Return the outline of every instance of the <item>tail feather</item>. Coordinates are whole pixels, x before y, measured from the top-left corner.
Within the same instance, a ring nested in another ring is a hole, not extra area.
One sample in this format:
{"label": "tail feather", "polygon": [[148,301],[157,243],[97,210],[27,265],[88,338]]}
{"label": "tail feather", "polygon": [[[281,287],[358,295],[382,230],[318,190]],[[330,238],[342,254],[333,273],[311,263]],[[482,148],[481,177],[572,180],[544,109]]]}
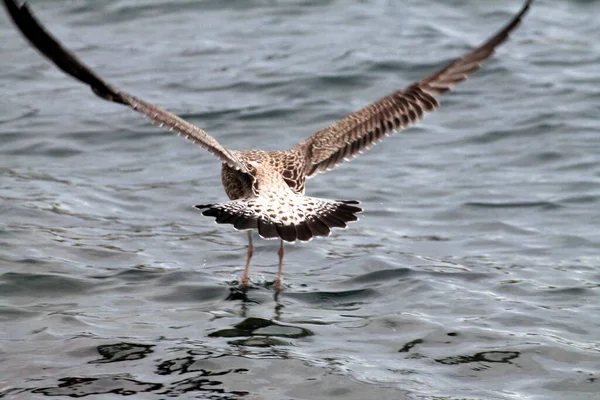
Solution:
{"label": "tail feather", "polygon": [[330,234],[330,230],[329,226],[325,223],[326,218],[321,219],[317,217],[313,217],[308,219],[307,220],[307,224],[309,228],[315,236],[327,236]]}
{"label": "tail feather", "polygon": [[220,215],[215,219],[217,223],[235,223],[239,218],[237,215],[233,214],[221,213],[221,215]]}
{"label": "tail feather", "polygon": [[302,241],[309,241],[313,236],[313,234],[307,224],[300,224],[296,226],[296,230],[297,236],[296,235],[297,240]]}
{"label": "tail feather", "polygon": [[257,220],[241,213],[236,213],[228,212],[225,208],[219,207],[214,207],[214,204],[204,204],[194,206],[199,209],[206,209],[202,215],[216,217],[215,221],[220,224],[227,223],[233,224],[236,230],[243,230],[257,228]]}
{"label": "tail feather", "polygon": [[277,235],[285,241],[291,242],[295,241],[298,237],[297,227],[294,225],[276,225]]}
{"label": "tail feather", "polygon": [[269,239],[278,237],[278,234],[276,226],[267,220],[260,218],[258,220],[258,231],[260,236],[264,238]]}
{"label": "tail feather", "polygon": [[342,218],[343,217],[338,217],[335,215],[332,214],[322,217],[324,223],[325,222],[327,226],[331,227],[342,228],[346,228],[347,226],[346,222],[344,221],[348,221],[350,217]]}
{"label": "tail feather", "polygon": [[202,210],[203,215],[215,217],[215,222],[223,224],[231,224],[238,230],[257,229],[260,236],[266,239],[280,238],[286,242],[303,241],[308,241],[317,236],[329,236],[333,228],[346,228],[348,223],[358,220],[356,214],[362,212],[361,208],[357,207],[358,201],[338,201],[298,196],[277,202],[270,199],[240,199],[222,203],[197,205],[196,208]]}
{"label": "tail feather", "polygon": [[253,229],[257,228],[257,220],[253,218],[250,218],[246,216],[238,216],[234,223],[234,227],[238,230],[244,230]]}

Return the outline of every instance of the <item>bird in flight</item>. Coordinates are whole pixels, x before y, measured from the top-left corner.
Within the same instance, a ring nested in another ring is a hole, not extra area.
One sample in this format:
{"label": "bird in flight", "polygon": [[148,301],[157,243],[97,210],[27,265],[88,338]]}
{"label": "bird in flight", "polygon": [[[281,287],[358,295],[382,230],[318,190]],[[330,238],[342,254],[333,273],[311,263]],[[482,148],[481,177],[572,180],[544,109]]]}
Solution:
{"label": "bird in flight", "polygon": [[202,129],[157,106],[140,99],[110,84],[82,62],[43,27],[26,4],[20,5],[13,0],[3,0],[7,11],[17,27],[33,46],[64,72],[89,86],[96,95],[106,100],[125,105],[149,118],[152,123],[175,132],[209,151],[222,162],[221,174],[223,187],[230,200],[219,203],[196,205],[203,215],[213,217],[218,224],[231,224],[237,230],[246,230],[248,234],[248,249],[244,271],[239,286],[245,289],[249,284],[249,266],[253,254],[252,231],[256,230],[263,239],[280,239],[278,273],[274,286],[277,293],[284,289],[282,269],[284,253],[283,242],[308,241],[317,236],[328,236],[333,228],[345,228],[349,222],[356,221],[361,209],[356,200],[342,201],[304,196],[306,179],[334,168],[341,163],[351,159],[393,133],[417,123],[426,113],[436,110],[439,104],[437,98],[465,79],[480,67],[480,63],[489,57],[520,23],[534,0],[527,0],[510,22],[477,48],[430,75],[404,88],[390,94],[319,131],[290,149],[281,151],[245,150],[229,150]]}

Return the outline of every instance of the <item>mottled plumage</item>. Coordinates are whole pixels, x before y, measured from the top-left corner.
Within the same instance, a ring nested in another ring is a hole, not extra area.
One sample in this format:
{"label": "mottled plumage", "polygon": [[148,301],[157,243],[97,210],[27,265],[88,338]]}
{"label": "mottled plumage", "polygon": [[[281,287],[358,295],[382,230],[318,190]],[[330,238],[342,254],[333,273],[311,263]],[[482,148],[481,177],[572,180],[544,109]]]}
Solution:
{"label": "mottled plumage", "polygon": [[349,222],[358,220],[355,214],[363,211],[354,205],[358,201],[335,201],[304,196],[305,182],[306,157],[300,148],[287,151],[263,151],[257,150],[232,152],[244,163],[249,173],[240,172],[223,163],[222,170],[222,182],[228,196],[232,201],[224,203],[197,205],[197,209],[204,210],[202,215],[216,217],[216,222],[231,224],[238,230],[257,229],[260,236],[266,239],[279,238],[287,242],[308,241],[316,236],[328,236],[332,228],[345,228]]}
{"label": "mottled plumage", "polygon": [[[240,151],[228,150],[203,130],[167,111],[137,98],[109,84],[79,60],[46,31],[32,14],[26,5],[18,6],[14,0],[4,0],[5,7],[19,29],[30,42],[59,68],[80,81],[89,85],[95,94],[106,100],[126,105],[150,119],[153,123],[173,130],[217,156],[222,161],[222,183],[230,201],[196,206],[207,216],[215,217],[216,222],[230,224],[239,230],[256,230],[264,239],[279,238],[283,241],[307,241],[316,236],[328,236],[332,228],[345,228],[348,222],[357,220],[356,214],[362,211],[355,201],[335,201],[304,196],[306,179],[320,172],[327,171],[359,154],[392,133],[418,122],[426,112],[434,111],[439,105],[437,98],[465,79],[481,65],[520,23],[533,1],[527,0],[517,15],[502,29],[479,47],[445,67],[406,88],[395,92],[327,127],[287,151],[264,151],[258,150]],[[279,291],[282,287],[282,269],[283,249],[282,243],[279,252],[279,274],[275,285]],[[248,285],[248,271],[252,250],[251,235],[242,285]]]}

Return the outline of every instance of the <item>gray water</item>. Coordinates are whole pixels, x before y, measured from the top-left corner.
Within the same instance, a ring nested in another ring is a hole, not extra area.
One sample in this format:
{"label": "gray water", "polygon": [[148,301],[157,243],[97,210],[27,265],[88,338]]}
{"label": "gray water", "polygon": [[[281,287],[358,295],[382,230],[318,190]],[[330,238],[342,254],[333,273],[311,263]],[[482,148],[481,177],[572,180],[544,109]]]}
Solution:
{"label": "gray water", "polygon": [[[0,258],[0,397],[11,399],[83,397],[98,399],[166,399],[600,399],[600,40],[600,3],[592,1],[538,0],[517,33],[469,80],[443,99],[441,109],[416,127],[396,134],[360,157],[308,182],[307,193],[317,197],[360,200],[365,211],[358,222],[328,238],[285,247],[285,292],[275,301],[270,286],[276,275],[278,242],[257,240],[251,274],[254,285],[245,298],[233,288],[243,269],[247,236],[202,216],[192,205],[224,200],[218,160],[202,149],[153,126],[129,109],[105,102],[46,62],[23,40],[5,14],[0,14]],[[230,148],[285,149],[351,112],[419,78],[482,42],[519,9],[520,1],[431,0],[298,1],[32,0],[32,8],[49,29],[101,75],[129,92],[160,105],[201,126]]]}

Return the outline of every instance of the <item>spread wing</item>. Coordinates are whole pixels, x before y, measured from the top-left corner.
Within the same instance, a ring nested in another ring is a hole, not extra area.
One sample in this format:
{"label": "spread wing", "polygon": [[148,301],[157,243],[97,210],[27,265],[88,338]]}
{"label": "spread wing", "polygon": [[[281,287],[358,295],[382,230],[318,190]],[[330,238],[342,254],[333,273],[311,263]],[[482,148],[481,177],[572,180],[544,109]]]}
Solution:
{"label": "spread wing", "polygon": [[534,0],[527,0],[520,11],[507,25],[479,47],[462,57],[454,61],[444,68],[405,88],[391,94],[314,134],[310,138],[296,146],[303,150],[307,158],[307,177],[332,169],[344,161],[351,159],[392,133],[416,123],[423,117],[424,113],[436,110],[439,104],[436,98],[466,79],[468,75],[479,68],[481,62],[488,58],[519,24]]}
{"label": "spread wing", "polygon": [[180,135],[206,149],[219,158],[222,162],[235,169],[247,172],[245,166],[228,150],[221,145],[211,136],[203,130],[167,111],[161,108],[137,98],[109,84],[83,63],[73,54],[59,43],[39,22],[34,16],[26,4],[19,6],[14,0],[4,0],[4,4],[9,14],[18,28],[31,43],[37,49],[63,71],[80,81],[89,85],[94,93],[103,99],[128,106],[150,119],[154,124],[174,130]]}

